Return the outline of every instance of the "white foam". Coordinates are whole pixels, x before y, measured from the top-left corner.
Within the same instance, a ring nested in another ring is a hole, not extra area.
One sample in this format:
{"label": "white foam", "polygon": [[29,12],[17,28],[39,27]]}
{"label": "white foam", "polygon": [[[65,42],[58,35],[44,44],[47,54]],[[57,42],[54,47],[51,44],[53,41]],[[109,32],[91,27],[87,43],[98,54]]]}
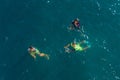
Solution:
{"label": "white foam", "polygon": [[82,61],[83,64],[85,64],[85,61]]}
{"label": "white foam", "polygon": [[103,44],[107,43],[106,42],[106,40],[103,40]]}
{"label": "white foam", "polygon": [[5,64],[0,64],[0,66],[6,67],[8,65],[4,63]]}
{"label": "white foam", "polygon": [[116,10],[113,10],[114,13],[116,13]]}
{"label": "white foam", "polygon": [[107,49],[105,46],[104,49]]}
{"label": "white foam", "polygon": [[120,77],[119,76],[115,76],[115,78],[116,80],[120,80]]}
{"label": "white foam", "polygon": [[85,26],[81,26],[82,30],[82,32],[85,32],[83,27]]}
{"label": "white foam", "polygon": [[108,65],[111,67],[111,64]]}
{"label": "white foam", "polygon": [[27,70],[26,68],[26,72],[29,72],[28,68]]}
{"label": "white foam", "polygon": [[113,9],[109,8],[110,11]]}
{"label": "white foam", "polygon": [[101,58],[102,61],[108,61],[104,58]]}
{"label": "white foam", "polygon": [[107,52],[110,52],[109,48],[108,50],[107,48]]}
{"label": "white foam", "polygon": [[97,4],[99,11],[100,9],[100,4],[97,0]]}
{"label": "white foam", "polygon": [[117,3],[114,3],[114,5],[117,5]]}
{"label": "white foam", "polygon": [[105,68],[103,66],[102,70],[105,71]]}
{"label": "white foam", "polygon": [[5,38],[6,42],[8,40],[8,36],[6,36]]}
{"label": "white foam", "polygon": [[47,3],[50,3],[50,0],[48,0]]}
{"label": "white foam", "polygon": [[96,80],[95,76],[93,79],[94,80]]}
{"label": "white foam", "polygon": [[46,41],[46,38],[42,39],[45,41]]}
{"label": "white foam", "polygon": [[115,15],[115,13],[111,13],[114,15]]}

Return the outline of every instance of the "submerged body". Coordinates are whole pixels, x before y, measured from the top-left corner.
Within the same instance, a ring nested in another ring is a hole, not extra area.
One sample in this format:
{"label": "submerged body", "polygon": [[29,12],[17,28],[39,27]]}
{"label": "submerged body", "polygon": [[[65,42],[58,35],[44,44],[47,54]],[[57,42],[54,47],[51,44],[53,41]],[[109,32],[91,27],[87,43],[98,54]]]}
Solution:
{"label": "submerged body", "polygon": [[[88,42],[84,40],[84,41],[78,43],[72,42],[73,43],[66,45],[68,46],[63,47],[65,48],[65,52],[69,53],[78,51],[82,52],[80,51],[84,51],[92,46],[89,45],[88,46]],[[87,44],[87,46],[86,47],[82,47],[81,44],[84,44],[82,43]]]}
{"label": "submerged body", "polygon": [[[75,44],[73,48],[76,50],[74,51],[83,51],[83,49],[80,44],[76,43],[78,44]],[[72,47],[72,44],[71,45]]]}
{"label": "submerged body", "polygon": [[33,58],[36,59],[36,55],[39,55],[40,57],[44,57],[49,60],[49,55],[44,53],[41,53],[37,48],[30,46],[28,49],[28,51]]}
{"label": "submerged body", "polygon": [[69,28],[71,30],[75,30],[75,29],[79,30],[80,28],[80,23],[78,18],[77,18],[73,20],[72,23]]}

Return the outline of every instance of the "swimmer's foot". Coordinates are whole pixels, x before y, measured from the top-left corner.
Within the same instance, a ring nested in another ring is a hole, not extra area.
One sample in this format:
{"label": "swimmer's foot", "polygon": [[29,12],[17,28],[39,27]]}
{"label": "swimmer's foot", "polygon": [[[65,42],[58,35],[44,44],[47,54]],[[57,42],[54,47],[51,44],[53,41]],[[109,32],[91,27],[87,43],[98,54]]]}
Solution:
{"label": "swimmer's foot", "polygon": [[50,58],[48,54],[46,54],[45,57],[48,61]]}
{"label": "swimmer's foot", "polygon": [[84,43],[89,44],[89,42],[85,40],[84,39]]}
{"label": "swimmer's foot", "polygon": [[88,45],[89,48],[91,48],[91,45]]}
{"label": "swimmer's foot", "polygon": [[70,53],[70,49],[69,48],[65,48],[65,52],[68,53]]}

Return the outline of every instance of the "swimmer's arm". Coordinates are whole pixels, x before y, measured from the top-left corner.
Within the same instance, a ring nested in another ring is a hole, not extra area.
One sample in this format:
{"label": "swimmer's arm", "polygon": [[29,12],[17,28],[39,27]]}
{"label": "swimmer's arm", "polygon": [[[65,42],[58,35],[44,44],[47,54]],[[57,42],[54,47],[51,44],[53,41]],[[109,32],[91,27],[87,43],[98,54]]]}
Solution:
{"label": "swimmer's arm", "polygon": [[65,48],[65,52],[69,53],[74,52],[75,52],[75,49],[71,49],[67,48],[71,45],[69,43],[68,45],[63,48]]}
{"label": "swimmer's arm", "polygon": [[75,18],[79,21],[80,21],[79,18]]}
{"label": "swimmer's arm", "polygon": [[63,47],[66,48],[67,48],[71,45],[69,44],[65,46]]}
{"label": "swimmer's arm", "polygon": [[74,30],[73,24],[71,24],[68,29],[70,30]]}
{"label": "swimmer's arm", "polygon": [[29,54],[35,59],[36,59],[36,56],[33,54]]}

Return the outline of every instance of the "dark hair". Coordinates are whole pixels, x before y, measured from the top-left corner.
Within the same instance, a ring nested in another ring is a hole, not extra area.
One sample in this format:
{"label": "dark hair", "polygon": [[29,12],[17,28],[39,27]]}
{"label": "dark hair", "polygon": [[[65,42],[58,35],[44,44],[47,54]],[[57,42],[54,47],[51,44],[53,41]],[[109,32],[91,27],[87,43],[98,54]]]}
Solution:
{"label": "dark hair", "polygon": [[76,19],[74,19],[74,21],[79,21]]}
{"label": "dark hair", "polygon": [[30,46],[28,47],[31,49],[34,47]]}

